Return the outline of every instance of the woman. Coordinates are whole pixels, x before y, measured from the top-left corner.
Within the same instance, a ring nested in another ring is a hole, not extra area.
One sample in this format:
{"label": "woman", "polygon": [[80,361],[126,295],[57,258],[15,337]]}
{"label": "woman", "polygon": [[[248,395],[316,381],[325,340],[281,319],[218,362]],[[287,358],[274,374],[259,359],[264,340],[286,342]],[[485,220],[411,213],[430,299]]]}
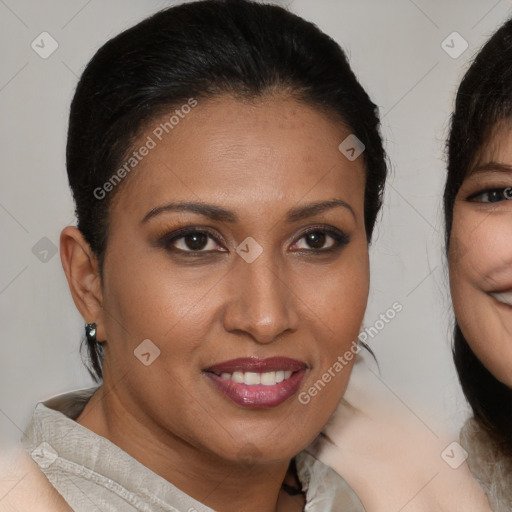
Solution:
{"label": "woman", "polygon": [[[353,74],[340,47],[314,26],[278,7],[234,0],[206,0],[165,9],[109,41],[96,53],[81,77],[71,107],[67,149],[67,173],[76,205],[77,227],[66,227],[61,234],[61,258],[73,299],[84,320],[91,371],[101,385],[93,389],[68,394],[37,405],[23,444],[73,510],[212,511],[289,511],[364,510],[342,477],[303,451],[322,429],[340,401],[348,382],[353,360],[337,363],[338,357],[355,345],[369,295],[368,247],[379,208],[387,170],[376,109]],[[307,405],[298,399],[322,378],[325,386]]]}
{"label": "woman", "polygon": [[512,49],[512,19],[502,26],[484,46],[467,72],[458,90],[448,143],[448,173],[444,197],[447,251],[449,260],[451,293],[456,317],[454,348],[454,358],[464,392],[472,408],[474,417],[466,423],[461,433],[462,442],[469,454],[469,466],[486,490],[493,511],[510,511],[512,507],[512,248],[510,241],[512,230]]}

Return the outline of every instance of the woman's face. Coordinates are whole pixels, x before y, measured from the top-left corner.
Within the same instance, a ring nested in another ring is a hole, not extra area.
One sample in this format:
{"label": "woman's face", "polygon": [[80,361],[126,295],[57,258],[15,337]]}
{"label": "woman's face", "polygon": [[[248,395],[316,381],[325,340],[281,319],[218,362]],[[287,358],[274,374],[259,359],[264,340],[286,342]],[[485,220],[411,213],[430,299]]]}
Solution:
{"label": "woman's face", "polygon": [[[156,144],[141,160],[112,204],[110,230],[105,258],[100,339],[106,339],[105,382],[113,388],[127,422],[135,419],[166,443],[185,443],[194,449],[234,461],[276,461],[292,457],[318,434],[344,394],[353,361],[342,365],[338,361],[357,338],[367,302],[369,279],[367,244],[363,214],[365,174],[362,156],[351,162],[337,148],[350,132],[323,114],[288,97],[274,95],[251,105],[225,96],[200,103],[159,140],[153,132],[164,119],[155,121],[135,146],[143,146],[150,136]],[[306,405],[305,393],[328,372],[319,390]]]}
{"label": "woman's face", "polygon": [[450,283],[455,312],[460,328],[475,354],[497,379],[512,387],[512,172],[512,123],[504,122],[497,126],[459,190],[454,206],[450,253]]}

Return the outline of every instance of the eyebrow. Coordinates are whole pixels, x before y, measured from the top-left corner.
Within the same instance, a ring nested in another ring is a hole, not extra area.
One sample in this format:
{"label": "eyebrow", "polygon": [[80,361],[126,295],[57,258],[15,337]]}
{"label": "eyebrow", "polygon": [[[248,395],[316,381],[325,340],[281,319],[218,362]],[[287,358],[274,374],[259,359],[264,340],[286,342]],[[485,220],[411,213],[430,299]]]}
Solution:
{"label": "eyebrow", "polygon": [[469,177],[475,174],[489,172],[512,172],[512,165],[509,165],[502,163],[491,161],[474,167],[468,174]]}
{"label": "eyebrow", "polygon": [[[153,208],[142,218],[141,223],[145,223],[156,216],[165,212],[190,212],[202,215],[216,221],[223,222],[234,223],[238,222],[239,218],[235,212],[226,209],[217,205],[200,202],[173,202]],[[302,206],[293,207],[287,212],[286,219],[289,223],[296,222],[312,216],[337,207],[341,207],[347,209],[355,219],[355,213],[350,204],[340,199],[333,199],[326,201],[318,201]]]}

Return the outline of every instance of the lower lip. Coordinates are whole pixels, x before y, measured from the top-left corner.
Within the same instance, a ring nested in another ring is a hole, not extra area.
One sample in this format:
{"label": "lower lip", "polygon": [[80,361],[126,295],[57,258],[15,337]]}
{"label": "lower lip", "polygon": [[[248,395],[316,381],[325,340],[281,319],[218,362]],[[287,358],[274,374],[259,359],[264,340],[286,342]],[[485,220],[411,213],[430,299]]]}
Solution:
{"label": "lower lip", "polygon": [[246,408],[269,408],[276,407],[283,403],[295,394],[298,390],[305,375],[305,370],[300,370],[295,372],[287,379],[274,385],[247,385],[229,380],[223,378],[211,372],[205,372],[216,388],[235,403]]}

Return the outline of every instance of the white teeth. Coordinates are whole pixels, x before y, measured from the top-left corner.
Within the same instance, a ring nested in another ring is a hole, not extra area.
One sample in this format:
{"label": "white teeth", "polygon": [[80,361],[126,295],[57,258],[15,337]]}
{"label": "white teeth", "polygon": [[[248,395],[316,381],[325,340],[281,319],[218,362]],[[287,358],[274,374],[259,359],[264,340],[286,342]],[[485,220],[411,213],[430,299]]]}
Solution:
{"label": "white teeth", "polygon": [[260,374],[259,373],[249,372],[245,372],[244,377],[244,384],[249,385],[255,385],[260,384],[261,380]]}
{"label": "white teeth", "polygon": [[512,291],[507,291],[509,292],[495,293],[491,293],[492,296],[498,300],[498,301],[508,305],[512,306]]}
{"label": "white teeth", "polygon": [[232,378],[232,380],[238,383],[244,383],[244,373],[242,372],[234,372],[231,378]]}
{"label": "white teeth", "polygon": [[261,374],[261,384],[266,385],[275,385],[276,381],[276,373],[277,372],[273,371],[272,372],[268,372],[264,373]]}
{"label": "white teeth", "polygon": [[246,385],[256,385],[260,384],[262,385],[271,386],[281,382],[291,377],[293,371],[274,371],[261,373],[251,372],[241,372],[237,371],[232,374],[228,373],[223,373],[220,375],[222,379],[231,380],[237,383],[242,383]]}

